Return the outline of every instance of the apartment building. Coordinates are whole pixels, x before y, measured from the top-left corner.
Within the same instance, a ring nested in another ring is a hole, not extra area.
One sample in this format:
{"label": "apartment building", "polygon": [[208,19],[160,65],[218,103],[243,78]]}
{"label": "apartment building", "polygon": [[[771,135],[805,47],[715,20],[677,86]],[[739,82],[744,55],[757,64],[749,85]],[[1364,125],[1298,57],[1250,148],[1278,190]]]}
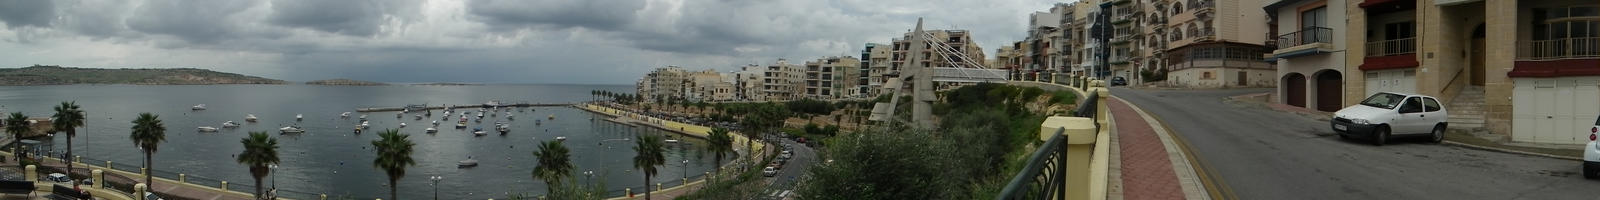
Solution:
{"label": "apartment building", "polygon": [[[902,37],[892,39],[892,45],[889,53],[888,68],[879,75],[873,75],[881,78],[874,80],[874,83],[881,85],[890,78],[900,77],[902,69],[906,69],[913,64],[919,64],[923,67],[949,67],[968,62],[982,63],[986,56],[981,47],[971,37],[970,32],[963,30],[924,30],[922,34],[927,37],[933,42],[938,42],[950,47],[948,52],[935,49],[931,44],[920,44],[924,47],[922,52],[910,52],[911,47],[910,40],[913,33],[905,33]],[[921,63],[907,63],[910,56],[920,56]],[[946,89],[960,84],[950,83],[940,84],[939,89]],[[882,95],[884,88],[878,87],[876,92]],[[969,61],[965,59],[979,59]],[[987,68],[989,66],[978,66]]]}
{"label": "apartment building", "polygon": [[[867,43],[862,53],[861,65],[867,72],[863,74],[867,77],[865,81],[861,83],[865,85],[863,91],[869,96],[876,96],[881,94],[880,90],[886,81],[885,76],[890,70],[891,46],[877,43]],[[889,76],[890,79],[895,76]]]}
{"label": "apartment building", "polygon": [[763,73],[761,101],[786,101],[799,99],[803,93],[804,89],[803,82],[804,69],[800,66],[788,63],[787,59],[779,59],[775,64],[767,66]]}
{"label": "apartment building", "polygon": [[1263,8],[1268,14],[1269,35],[1275,36],[1267,45],[1275,48],[1268,56],[1268,60],[1275,62],[1278,82],[1276,95],[1278,103],[1330,112],[1335,112],[1347,105],[1345,95],[1344,75],[1348,70],[1346,66],[1347,48],[1347,38],[1344,33],[1349,29],[1345,23],[1349,2],[1358,0],[1280,0]]}
{"label": "apartment building", "polygon": [[847,56],[841,57],[828,57],[806,62],[804,69],[804,97],[818,99],[857,98],[861,98],[856,87],[858,74],[861,67],[859,59]]}
{"label": "apartment building", "polygon": [[765,99],[764,83],[766,67],[758,65],[752,64],[741,67],[739,71],[734,72],[734,99],[737,101],[756,101]]}
{"label": "apartment building", "polygon": [[1274,64],[1263,60],[1263,56],[1273,50],[1265,46],[1269,34],[1266,12],[1257,10],[1268,4],[1261,0],[1188,0],[1186,1],[1166,1],[1171,4],[1166,7],[1166,35],[1168,42],[1165,54],[1168,72],[1167,83],[1174,86],[1194,88],[1247,87],[1275,87],[1277,80]]}
{"label": "apartment building", "polygon": [[1491,133],[1507,135],[1514,141],[1539,143],[1578,144],[1587,142],[1588,128],[1600,110],[1600,68],[1600,2],[1569,0],[1347,0],[1348,29],[1343,31],[1350,56],[1346,56],[1345,104],[1352,104],[1371,94],[1379,92],[1396,92],[1432,95],[1446,101],[1451,114],[1448,126],[1455,128],[1485,128]]}

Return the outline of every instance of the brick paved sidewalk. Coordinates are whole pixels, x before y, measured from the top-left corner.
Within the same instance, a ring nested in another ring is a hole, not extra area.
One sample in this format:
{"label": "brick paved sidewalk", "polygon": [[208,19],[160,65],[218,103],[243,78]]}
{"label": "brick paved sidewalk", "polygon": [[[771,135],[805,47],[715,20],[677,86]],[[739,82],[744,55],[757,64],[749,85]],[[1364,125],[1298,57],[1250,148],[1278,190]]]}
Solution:
{"label": "brick paved sidewalk", "polygon": [[1119,100],[1110,100],[1108,106],[1115,124],[1114,131],[1117,137],[1117,143],[1120,153],[1119,158],[1121,170],[1120,177],[1122,184],[1123,198],[1130,200],[1159,199],[1185,199],[1185,194],[1174,170],[1166,148],[1152,126],[1136,111],[1127,104]]}

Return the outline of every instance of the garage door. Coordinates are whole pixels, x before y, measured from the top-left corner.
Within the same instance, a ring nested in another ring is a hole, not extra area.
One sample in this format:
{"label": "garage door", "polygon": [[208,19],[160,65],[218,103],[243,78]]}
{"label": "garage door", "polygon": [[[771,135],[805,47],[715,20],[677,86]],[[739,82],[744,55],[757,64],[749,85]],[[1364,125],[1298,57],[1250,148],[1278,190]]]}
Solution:
{"label": "garage door", "polygon": [[1600,114],[1600,106],[1594,102],[1600,102],[1600,82],[1593,78],[1550,78],[1546,79],[1521,79],[1514,81],[1512,128],[1513,141],[1544,143],[1569,144],[1582,144],[1588,141],[1588,129]]}
{"label": "garage door", "polygon": [[1363,98],[1371,96],[1380,92],[1393,92],[1415,94],[1416,76],[1414,69],[1392,69],[1388,70],[1378,70],[1366,72],[1366,87],[1367,93]]}

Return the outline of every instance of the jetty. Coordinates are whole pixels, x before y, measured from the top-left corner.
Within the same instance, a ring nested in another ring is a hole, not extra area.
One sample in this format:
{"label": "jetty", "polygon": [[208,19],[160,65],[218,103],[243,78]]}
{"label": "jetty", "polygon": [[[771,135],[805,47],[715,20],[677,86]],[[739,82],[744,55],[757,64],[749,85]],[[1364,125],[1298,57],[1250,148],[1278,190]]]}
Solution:
{"label": "jetty", "polygon": [[[441,105],[437,106],[423,106],[419,108],[412,106],[382,107],[357,108],[356,112],[391,112],[404,111],[409,108],[413,111],[439,110],[446,109],[447,105]],[[497,107],[569,107],[575,105],[571,103],[513,103],[509,104],[501,104]],[[495,107],[495,105],[485,104],[453,104],[448,106],[455,108],[472,108]]]}

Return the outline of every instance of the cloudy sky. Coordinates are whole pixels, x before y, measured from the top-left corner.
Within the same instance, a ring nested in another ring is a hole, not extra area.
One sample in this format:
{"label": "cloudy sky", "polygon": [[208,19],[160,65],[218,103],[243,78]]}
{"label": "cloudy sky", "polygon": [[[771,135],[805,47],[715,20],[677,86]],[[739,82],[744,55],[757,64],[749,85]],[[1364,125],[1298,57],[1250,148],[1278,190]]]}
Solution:
{"label": "cloudy sky", "polygon": [[669,65],[728,71],[745,64],[770,64],[776,59],[804,60],[837,55],[857,55],[865,42],[884,43],[913,27],[916,17],[925,17],[929,29],[969,29],[989,54],[998,46],[1023,38],[1027,14],[1064,0],[485,0],[0,0],[0,68],[26,67],[35,64],[101,68],[153,68],[196,67],[293,81],[344,78],[390,82],[572,83],[581,84],[629,84],[654,67]]}

